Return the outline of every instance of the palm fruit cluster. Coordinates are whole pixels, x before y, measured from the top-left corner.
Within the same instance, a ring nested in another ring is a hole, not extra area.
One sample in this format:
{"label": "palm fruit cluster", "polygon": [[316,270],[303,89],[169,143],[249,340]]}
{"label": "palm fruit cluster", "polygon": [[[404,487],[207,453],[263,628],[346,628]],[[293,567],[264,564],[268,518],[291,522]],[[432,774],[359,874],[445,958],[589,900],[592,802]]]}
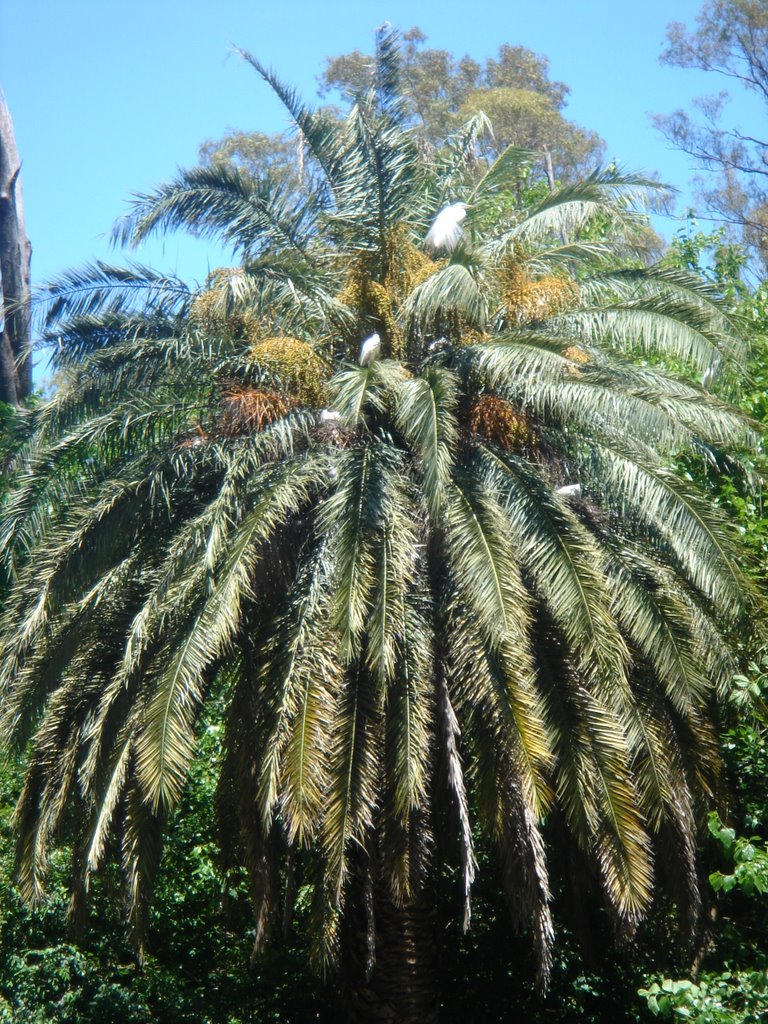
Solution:
{"label": "palm fruit cluster", "polygon": [[554,275],[546,275],[535,279],[529,276],[521,259],[513,255],[504,260],[498,272],[500,297],[506,312],[506,319],[510,326],[519,326],[532,322],[549,318],[561,312],[574,302],[577,297],[576,287],[573,281],[567,278]]}
{"label": "palm fruit cluster", "polygon": [[415,288],[444,265],[444,261],[436,260],[422,252],[409,238],[405,227],[399,224],[389,232],[382,261],[380,254],[360,253],[353,259],[338,299],[355,312],[355,321],[360,335],[375,331],[381,335],[385,351],[396,359],[405,356],[406,338],[398,314],[404,302]]}
{"label": "palm fruit cluster", "polygon": [[326,383],[330,374],[329,367],[309,343],[296,338],[285,336],[274,336],[258,340],[250,349],[250,359],[276,378],[275,382],[281,391],[299,404],[315,406],[323,403]]}
{"label": "palm fruit cluster", "polygon": [[535,444],[537,439],[529,417],[510,402],[495,395],[481,394],[472,403],[469,414],[469,424],[471,432],[481,436],[492,443],[509,450],[519,451]]}

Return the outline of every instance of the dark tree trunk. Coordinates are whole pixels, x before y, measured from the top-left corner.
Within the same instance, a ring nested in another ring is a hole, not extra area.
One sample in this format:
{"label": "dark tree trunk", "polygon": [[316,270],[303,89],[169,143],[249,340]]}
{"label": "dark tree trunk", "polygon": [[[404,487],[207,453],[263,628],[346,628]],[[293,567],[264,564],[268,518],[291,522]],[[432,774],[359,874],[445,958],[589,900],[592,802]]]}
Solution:
{"label": "dark tree trunk", "polygon": [[398,908],[390,899],[381,885],[367,899],[363,897],[348,923],[345,938],[343,967],[346,985],[347,1021],[351,1024],[435,1024],[439,1019],[437,972],[437,935],[435,909],[428,891],[404,906]]}
{"label": "dark tree trunk", "polygon": [[2,289],[2,333],[0,337],[0,400],[17,406],[32,390],[31,330],[30,317],[30,279],[31,247],[25,232],[21,186],[19,176],[21,167],[14,136],[12,123],[3,93],[0,89],[0,282]]}

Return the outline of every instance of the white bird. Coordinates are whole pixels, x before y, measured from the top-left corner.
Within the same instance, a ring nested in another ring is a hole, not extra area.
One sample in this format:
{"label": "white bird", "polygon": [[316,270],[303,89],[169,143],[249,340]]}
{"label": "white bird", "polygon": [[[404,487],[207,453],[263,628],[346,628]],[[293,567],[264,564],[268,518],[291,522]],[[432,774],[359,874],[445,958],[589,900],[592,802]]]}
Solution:
{"label": "white bird", "polygon": [[462,224],[466,217],[468,206],[465,202],[457,202],[442,209],[437,215],[426,237],[425,242],[426,247],[436,252],[441,251],[449,253],[456,247],[463,235]]}
{"label": "white bird", "polygon": [[327,425],[336,425],[340,423],[341,417],[339,411],[328,409],[323,409],[319,414],[319,423]]}
{"label": "white bird", "polygon": [[379,357],[381,349],[381,340],[378,333],[375,333],[363,341],[360,352],[359,359],[359,364],[364,367],[368,366]]}
{"label": "white bird", "polygon": [[581,487],[580,483],[575,483],[566,485],[556,488],[556,493],[569,497],[572,496],[579,496],[581,493]]}
{"label": "white bird", "polygon": [[702,377],[701,384],[703,389],[708,391],[713,383],[715,378],[716,371],[714,366],[710,365],[705,371]]}

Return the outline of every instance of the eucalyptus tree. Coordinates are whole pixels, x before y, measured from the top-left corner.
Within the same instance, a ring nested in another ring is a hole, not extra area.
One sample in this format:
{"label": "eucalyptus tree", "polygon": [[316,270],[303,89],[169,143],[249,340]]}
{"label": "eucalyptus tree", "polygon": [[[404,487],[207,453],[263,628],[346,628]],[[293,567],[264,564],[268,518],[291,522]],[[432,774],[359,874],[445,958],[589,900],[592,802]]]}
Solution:
{"label": "eucalyptus tree", "polygon": [[[226,741],[218,799],[222,865],[247,867],[255,917],[255,954],[298,896],[309,901],[318,961],[343,967],[352,1020],[436,1020],[432,885],[437,864],[454,864],[467,928],[479,834],[496,852],[513,921],[530,932],[545,985],[554,943],[547,845],[558,843],[569,866],[568,885],[599,894],[619,934],[632,935],[665,879],[691,929],[701,916],[696,833],[721,784],[712,708],[734,672],[728,639],[749,626],[755,607],[724,520],[671,466],[681,450],[712,454],[750,438],[740,415],[665,362],[726,375],[744,354],[713,289],[680,270],[639,267],[630,260],[648,181],[606,170],[527,205],[519,185],[528,157],[510,149],[476,182],[472,152],[483,118],[476,118],[426,166],[402,117],[394,36],[381,35],[374,87],[340,124],[321,119],[252,56],[244,55],[285,104],[319,172],[302,202],[280,184],[225,165],[191,170],[137,200],[119,235],[134,244],[155,231],[181,228],[229,242],[238,260],[197,290],[141,267],[93,266],[67,275],[49,289],[46,326],[60,383],[52,398],[30,414],[16,492],[2,511],[2,559],[14,583],[2,624],[2,727],[6,742],[28,751],[26,782],[15,814],[20,885],[30,899],[42,893],[50,848],[63,832],[74,844],[73,908],[81,907],[93,876],[111,858],[123,865],[130,929],[140,949],[165,826],[183,790],[207,700],[224,701]],[[427,253],[422,242],[440,209],[460,202],[467,214],[451,244]],[[358,346],[375,332],[381,353],[361,367]]]}

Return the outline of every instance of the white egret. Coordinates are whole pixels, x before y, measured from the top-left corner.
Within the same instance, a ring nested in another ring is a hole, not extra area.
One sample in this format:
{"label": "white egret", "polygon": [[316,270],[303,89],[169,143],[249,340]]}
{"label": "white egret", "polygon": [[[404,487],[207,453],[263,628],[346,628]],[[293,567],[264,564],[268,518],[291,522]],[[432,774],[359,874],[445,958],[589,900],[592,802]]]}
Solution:
{"label": "white egret", "polygon": [[437,215],[426,237],[425,242],[426,247],[436,252],[441,251],[449,253],[456,247],[463,235],[462,223],[465,219],[468,206],[465,202],[457,202],[442,209]]}
{"label": "white egret", "polygon": [[368,366],[379,357],[381,349],[381,340],[378,333],[375,333],[363,341],[360,352],[359,359],[359,364],[364,367]]}
{"label": "white egret", "polygon": [[330,409],[323,409],[319,414],[319,423],[326,426],[336,427],[340,424],[341,417],[338,411]]}
{"label": "white egret", "polygon": [[714,366],[710,365],[705,371],[702,377],[701,384],[703,389],[708,391],[713,383],[715,378],[716,371]]}
{"label": "white egret", "polygon": [[560,494],[567,497],[578,496],[581,494],[581,487],[580,483],[575,483],[567,485],[556,488],[556,493]]}

